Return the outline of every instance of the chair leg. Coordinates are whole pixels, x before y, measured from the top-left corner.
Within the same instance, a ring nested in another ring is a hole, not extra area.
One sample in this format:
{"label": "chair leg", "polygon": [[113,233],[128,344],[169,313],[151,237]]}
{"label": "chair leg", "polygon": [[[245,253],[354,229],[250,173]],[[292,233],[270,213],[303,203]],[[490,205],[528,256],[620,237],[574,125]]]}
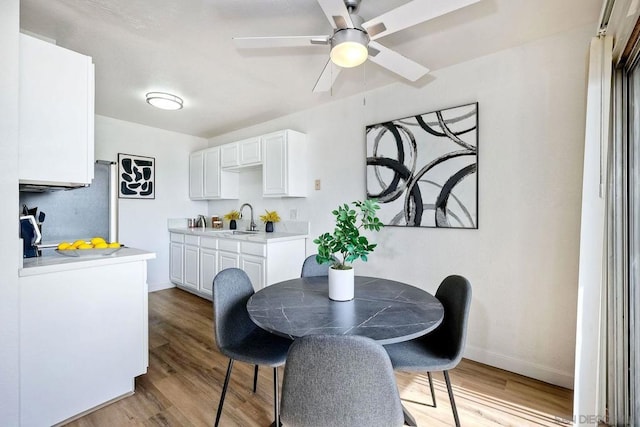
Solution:
{"label": "chair leg", "polygon": [[455,402],[453,393],[449,376],[448,371],[443,371],[443,372],[451,404],[455,422],[456,427],[460,427],[460,423],[459,419]]}
{"label": "chair leg", "polygon": [[432,376],[431,372],[427,372],[428,379],[429,383],[430,390],[432,398],[433,406],[435,409],[437,406],[435,396],[434,388],[433,383]]}
{"label": "chair leg", "polygon": [[274,376],[273,380],[274,384],[274,423],[276,427],[280,427],[279,403],[278,390],[279,386],[278,379],[278,374],[277,367],[274,367],[273,370]]}
{"label": "chair leg", "polygon": [[253,393],[256,393],[257,387],[258,373],[259,365],[256,364],[254,368],[254,374],[253,389]]}
{"label": "chair leg", "polygon": [[228,385],[232,370],[233,364],[233,359],[230,359],[229,362],[226,374],[222,391],[219,404],[217,411],[215,423],[215,427],[218,426],[221,415],[225,397]]}

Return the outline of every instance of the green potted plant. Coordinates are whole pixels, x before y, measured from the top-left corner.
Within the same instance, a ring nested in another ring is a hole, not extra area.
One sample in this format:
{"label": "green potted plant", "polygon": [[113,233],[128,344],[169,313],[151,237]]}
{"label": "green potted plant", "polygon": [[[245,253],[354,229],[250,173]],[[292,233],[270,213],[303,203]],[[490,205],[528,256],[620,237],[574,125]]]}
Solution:
{"label": "green potted plant", "polygon": [[236,221],[240,218],[240,214],[237,210],[233,210],[228,213],[224,215],[224,218],[229,221],[229,228],[233,230],[237,228],[237,224]]}
{"label": "green potted plant", "polygon": [[363,201],[355,201],[351,203],[354,208],[345,203],[332,212],[335,217],[336,224],[333,233],[324,233],[314,240],[318,248],[317,263],[332,263],[329,272],[329,297],[333,300],[344,301],[353,299],[353,292],[354,270],[350,264],[354,261],[359,259],[366,262],[368,254],[372,252],[377,245],[368,241],[367,237],[361,234],[362,230],[378,231],[384,226],[376,215],[376,211],[380,209],[376,201],[372,199]]}
{"label": "green potted plant", "polygon": [[274,230],[274,223],[280,221],[280,218],[276,210],[272,211],[265,210],[266,214],[260,215],[260,219],[265,223],[265,231],[268,232],[273,232]]}

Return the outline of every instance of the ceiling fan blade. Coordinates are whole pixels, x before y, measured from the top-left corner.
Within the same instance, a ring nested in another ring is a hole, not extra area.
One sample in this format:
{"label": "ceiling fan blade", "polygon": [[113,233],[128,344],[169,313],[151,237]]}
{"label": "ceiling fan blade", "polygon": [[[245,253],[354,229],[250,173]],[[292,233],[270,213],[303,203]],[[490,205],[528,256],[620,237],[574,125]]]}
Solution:
{"label": "ceiling fan blade", "polygon": [[290,47],[302,47],[316,45],[328,45],[331,36],[326,35],[322,35],[320,36],[284,36],[262,37],[234,37],[233,40],[238,48],[267,48]]}
{"label": "ceiling fan blade", "polygon": [[369,43],[369,55],[368,59],[377,64],[393,72],[410,81],[415,81],[417,80],[429,72],[429,69],[384,46],[377,42],[373,41]]}
{"label": "ceiling fan blade", "polygon": [[353,28],[354,26],[348,11],[343,0],[317,0],[320,6],[334,29]]}
{"label": "ceiling fan blade", "polygon": [[314,87],[313,90],[314,93],[322,92],[326,92],[330,90],[341,70],[341,68],[335,65],[330,59],[325,66]]}
{"label": "ceiling fan blade", "polygon": [[480,1],[481,0],[414,0],[361,24],[368,33],[372,41],[374,40],[426,21],[467,6]]}

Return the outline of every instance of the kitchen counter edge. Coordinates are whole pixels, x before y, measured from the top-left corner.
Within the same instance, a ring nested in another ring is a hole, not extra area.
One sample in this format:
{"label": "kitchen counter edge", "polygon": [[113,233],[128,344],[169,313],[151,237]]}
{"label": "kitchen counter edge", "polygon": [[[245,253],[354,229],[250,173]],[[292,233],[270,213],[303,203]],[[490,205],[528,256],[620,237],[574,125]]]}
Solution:
{"label": "kitchen counter edge", "polygon": [[259,243],[263,243],[276,242],[308,238],[308,234],[300,233],[270,232],[260,232],[253,234],[232,235],[232,230],[224,229],[212,229],[208,228],[204,230],[200,228],[168,228],[169,232],[190,235],[195,235],[203,237],[209,237],[233,240],[254,242]]}
{"label": "kitchen counter edge", "polygon": [[40,257],[32,258],[25,258],[23,262],[23,268],[19,269],[19,277],[21,277],[65,271],[88,268],[99,266],[148,260],[156,258],[156,253],[134,248],[125,247],[108,256],[84,257],[69,257],[53,252]]}

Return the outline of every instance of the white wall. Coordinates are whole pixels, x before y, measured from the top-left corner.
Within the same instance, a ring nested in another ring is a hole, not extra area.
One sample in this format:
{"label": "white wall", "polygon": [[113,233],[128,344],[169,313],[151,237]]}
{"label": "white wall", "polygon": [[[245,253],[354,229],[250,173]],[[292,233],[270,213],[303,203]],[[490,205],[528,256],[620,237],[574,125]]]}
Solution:
{"label": "white wall", "polygon": [[8,0],[0,2],[0,52],[2,52],[2,64],[0,70],[0,199],[4,208],[0,210],[0,425],[14,426],[19,424],[19,301],[18,272],[20,248],[19,241],[18,212],[6,207],[18,205],[18,124],[19,44],[18,40],[19,28],[19,0]]}
{"label": "white wall", "polygon": [[[189,153],[206,147],[208,143],[205,139],[96,115],[95,130],[95,159],[117,161],[117,153],[125,153],[151,157],[155,157],[155,179],[156,189],[155,200],[139,199],[119,199],[119,240],[125,245],[156,252],[156,259],[148,261],[148,281],[150,291],[174,286],[169,281],[169,235],[167,229],[167,218],[193,217],[207,212],[206,202],[188,200]],[[158,110],[158,114],[170,114],[172,113]]]}
{"label": "white wall", "polygon": [[[240,201],[209,202],[209,213],[224,213],[248,200],[258,209],[276,209],[287,219],[291,209],[297,209],[299,218],[311,221],[312,237],[333,228],[330,211],[340,203],[365,198],[365,156],[364,129],[366,125],[477,101],[479,105],[479,230],[466,230],[385,228],[376,238],[380,245],[367,263],[356,264],[357,273],[377,275],[408,282],[433,292],[445,276],[455,273],[469,277],[474,292],[466,354],[469,358],[571,388],[573,380],[582,163],[585,115],[586,55],[594,26],[590,25],[435,72],[431,81],[419,89],[400,83],[366,94],[366,106],[362,95],[288,116],[211,139],[212,146],[284,128],[306,132],[310,146],[309,182],[310,198],[289,200],[263,199],[255,185],[242,190]],[[322,179],[322,190],[313,192],[313,179]],[[259,179],[256,173],[241,178],[247,181]],[[311,242],[306,250],[312,254],[316,249]]]}

